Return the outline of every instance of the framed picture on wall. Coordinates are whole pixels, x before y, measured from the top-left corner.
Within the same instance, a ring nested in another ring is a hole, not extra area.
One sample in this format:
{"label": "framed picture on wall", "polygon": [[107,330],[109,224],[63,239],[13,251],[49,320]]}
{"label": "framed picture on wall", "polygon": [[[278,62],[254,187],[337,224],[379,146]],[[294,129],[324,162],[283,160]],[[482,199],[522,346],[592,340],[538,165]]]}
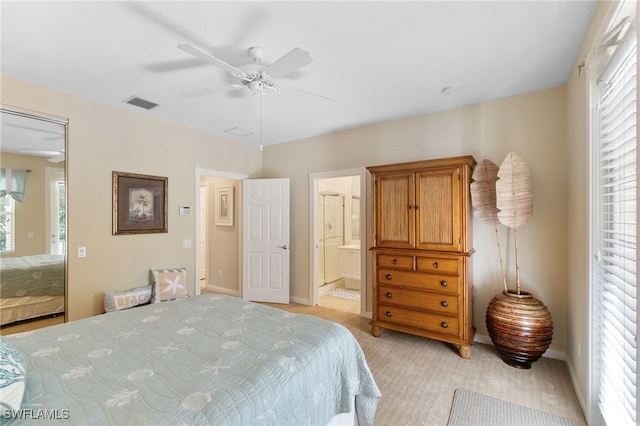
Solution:
{"label": "framed picture on wall", "polygon": [[112,218],[113,226],[112,235],[155,233],[168,233],[167,219],[168,205],[168,177],[163,177],[113,171],[112,175],[113,197],[113,209]]}
{"label": "framed picture on wall", "polygon": [[221,226],[234,226],[234,186],[217,186],[215,189],[215,224]]}

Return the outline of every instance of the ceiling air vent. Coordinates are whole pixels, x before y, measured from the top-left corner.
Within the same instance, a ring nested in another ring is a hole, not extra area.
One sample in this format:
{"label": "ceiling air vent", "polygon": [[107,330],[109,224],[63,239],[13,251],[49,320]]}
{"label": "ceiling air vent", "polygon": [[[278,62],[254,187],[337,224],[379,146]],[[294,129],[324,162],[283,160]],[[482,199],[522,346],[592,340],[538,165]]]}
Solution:
{"label": "ceiling air vent", "polygon": [[124,101],[124,102],[129,104],[149,110],[159,105],[157,104],[135,96],[133,96]]}
{"label": "ceiling air vent", "polygon": [[224,131],[235,136],[247,136],[253,134],[253,132],[236,126],[236,127],[231,128]]}

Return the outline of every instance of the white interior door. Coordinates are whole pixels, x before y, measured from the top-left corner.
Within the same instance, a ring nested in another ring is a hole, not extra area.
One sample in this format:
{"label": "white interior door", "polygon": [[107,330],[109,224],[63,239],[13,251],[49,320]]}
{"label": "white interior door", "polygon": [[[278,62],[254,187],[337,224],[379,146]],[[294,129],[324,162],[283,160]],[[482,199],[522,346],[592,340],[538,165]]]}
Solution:
{"label": "white interior door", "polygon": [[248,179],[243,181],[243,300],[277,303],[289,303],[290,284],[289,280],[290,270],[290,230],[289,226],[290,218],[289,179]]}

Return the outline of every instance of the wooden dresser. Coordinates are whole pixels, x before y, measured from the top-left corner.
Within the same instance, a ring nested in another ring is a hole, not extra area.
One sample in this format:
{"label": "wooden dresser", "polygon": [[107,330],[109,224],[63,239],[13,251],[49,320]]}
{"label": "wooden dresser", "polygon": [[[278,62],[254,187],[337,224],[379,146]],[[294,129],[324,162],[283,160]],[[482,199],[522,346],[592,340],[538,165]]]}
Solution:
{"label": "wooden dresser", "polygon": [[471,174],[476,163],[472,156],[457,157],[370,167],[373,187],[373,261],[374,265],[372,334],[378,338],[382,328],[405,332],[458,345],[461,358],[470,358],[475,331],[472,312],[472,273],[471,269],[472,241],[472,220],[470,194]]}

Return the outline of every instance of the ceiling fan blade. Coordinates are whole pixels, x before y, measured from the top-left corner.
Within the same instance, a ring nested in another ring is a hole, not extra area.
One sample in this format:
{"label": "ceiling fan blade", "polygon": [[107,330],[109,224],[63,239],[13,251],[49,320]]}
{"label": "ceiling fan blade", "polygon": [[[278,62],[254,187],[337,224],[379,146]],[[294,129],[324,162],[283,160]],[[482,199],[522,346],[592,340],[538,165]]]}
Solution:
{"label": "ceiling fan blade", "polygon": [[58,163],[64,161],[65,161],[65,155],[64,153],[62,154],[48,158],[46,159],[50,162],[54,163]]}
{"label": "ceiling fan blade", "polygon": [[248,79],[247,74],[243,71],[214,56],[214,55],[207,51],[198,47],[188,44],[179,44],[178,48],[186,52],[215,65],[221,68],[235,76],[242,79]]}
{"label": "ceiling fan blade", "polygon": [[230,84],[230,85],[214,87],[198,89],[191,90],[183,92],[183,95],[190,97],[194,97],[201,96],[209,94],[219,93],[237,90],[241,89],[245,87],[241,84]]}
{"label": "ceiling fan blade", "polygon": [[263,73],[274,79],[284,76],[304,66],[309,64],[313,61],[308,52],[295,47],[294,49],[277,60],[264,69]]}

